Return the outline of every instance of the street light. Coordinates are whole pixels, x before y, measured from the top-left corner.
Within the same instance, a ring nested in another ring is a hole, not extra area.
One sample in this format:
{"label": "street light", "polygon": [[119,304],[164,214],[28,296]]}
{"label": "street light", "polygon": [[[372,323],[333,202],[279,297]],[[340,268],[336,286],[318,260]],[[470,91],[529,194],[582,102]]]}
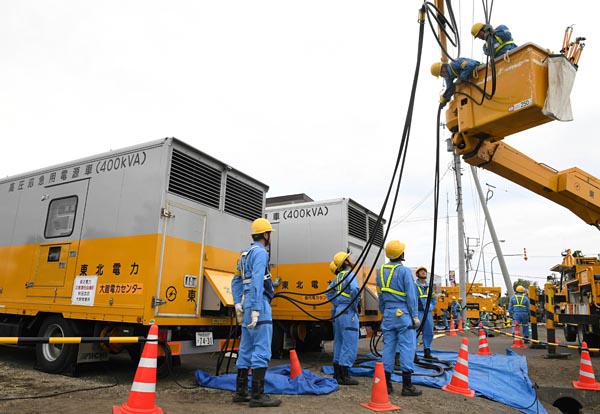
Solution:
{"label": "street light", "polygon": [[[492,241],[483,245],[482,249],[481,250],[483,266],[484,278],[484,286],[488,287],[487,286],[487,281],[485,265],[485,261],[484,250],[486,246],[493,243],[493,241]],[[503,243],[506,241],[504,240],[498,240],[498,242]],[[492,286],[493,284],[493,274],[492,276]]]}
{"label": "street light", "polygon": [[[491,277],[492,287],[494,284],[494,280],[493,265],[493,261],[499,256],[495,256],[491,261],[490,263],[491,269]],[[503,254],[504,257],[511,256],[524,256],[523,252],[518,254]],[[508,287],[507,288],[508,290]]]}

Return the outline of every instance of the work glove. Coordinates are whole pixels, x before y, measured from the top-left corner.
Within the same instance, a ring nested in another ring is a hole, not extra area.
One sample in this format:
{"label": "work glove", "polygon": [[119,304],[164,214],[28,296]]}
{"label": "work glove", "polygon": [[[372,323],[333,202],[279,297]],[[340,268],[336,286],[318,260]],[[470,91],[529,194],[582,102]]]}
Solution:
{"label": "work glove", "polygon": [[413,325],[415,329],[418,329],[420,327],[421,323],[421,322],[417,316],[415,316],[411,319],[413,320]]}
{"label": "work glove", "polygon": [[241,324],[243,321],[244,312],[243,307],[241,303],[236,303],[235,305],[235,309],[237,321],[238,324]]}
{"label": "work glove", "polygon": [[447,102],[446,98],[443,96],[441,96],[439,100],[439,107],[440,109],[445,107]]}
{"label": "work glove", "polygon": [[256,327],[258,320],[260,314],[259,311],[253,310],[251,313],[251,322],[247,325],[247,329],[253,329]]}

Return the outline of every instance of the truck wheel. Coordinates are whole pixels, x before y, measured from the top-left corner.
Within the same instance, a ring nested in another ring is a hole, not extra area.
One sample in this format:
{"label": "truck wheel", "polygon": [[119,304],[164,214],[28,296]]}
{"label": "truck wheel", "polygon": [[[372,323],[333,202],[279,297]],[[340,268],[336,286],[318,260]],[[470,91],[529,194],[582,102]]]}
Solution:
{"label": "truck wheel", "polygon": [[[588,348],[600,348],[600,335],[593,333],[584,333],[583,336],[583,340],[585,341]],[[594,352],[590,352],[590,356],[598,356],[598,353]]]}
{"label": "truck wheel", "polygon": [[[44,372],[54,374],[72,370],[76,363],[78,349],[78,345],[72,344],[51,344],[45,343],[36,345],[36,356],[37,368]],[[41,325],[38,335],[40,337],[71,337],[76,336],[76,330],[71,322],[60,316],[53,315],[46,318]]]}
{"label": "truck wheel", "polygon": [[564,327],[564,332],[565,340],[568,342],[575,342],[577,339],[577,332],[578,334],[577,326],[573,325],[568,325],[567,323]]}

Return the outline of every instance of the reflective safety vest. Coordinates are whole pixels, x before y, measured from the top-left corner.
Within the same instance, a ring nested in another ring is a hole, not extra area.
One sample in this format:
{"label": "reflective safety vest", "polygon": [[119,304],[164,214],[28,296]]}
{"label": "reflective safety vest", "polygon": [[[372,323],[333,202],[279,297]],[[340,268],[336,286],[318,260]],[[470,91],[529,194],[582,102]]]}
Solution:
{"label": "reflective safety vest", "polygon": [[523,303],[525,297],[524,295],[520,295],[516,294],[515,296],[515,300],[516,304],[512,306],[519,307],[526,307]]}
{"label": "reflective safety vest", "polygon": [[346,270],[338,273],[336,277],[335,283],[337,287],[337,292],[342,296],[348,298],[352,297],[351,296],[343,290],[344,286],[342,286],[346,275],[350,272]]}
{"label": "reflective safety vest", "polygon": [[[246,266],[247,260],[249,255],[253,250],[258,248],[258,246],[252,246],[246,251],[242,252],[240,259],[240,270],[243,281],[243,284],[247,285],[252,283],[252,277],[251,272],[246,273]],[[274,296],[274,289],[270,272],[268,265],[265,269],[264,281],[263,286],[264,291],[264,295],[271,301]]]}
{"label": "reflective safety vest", "polygon": [[[391,293],[395,295],[402,296],[406,296],[405,292],[400,291],[390,288],[392,276],[394,272],[397,267],[402,266],[402,264],[397,264],[393,265],[387,264],[380,267],[380,279],[381,285],[380,292],[386,292]],[[384,269],[390,269],[387,279],[384,279]]]}
{"label": "reflective safety vest", "polygon": [[495,35],[495,38],[499,44],[494,50],[494,54],[499,53],[497,52],[505,46],[510,44],[514,44],[514,42],[515,41],[511,40],[504,42],[502,40],[499,36]]}
{"label": "reflective safety vest", "polygon": [[[415,285],[416,285],[419,292],[419,298],[422,299],[426,299],[429,295],[429,285],[423,286],[415,280]],[[420,299],[418,302],[418,310],[420,311],[424,311],[424,307],[422,302]],[[424,286],[425,290],[424,293],[422,288],[422,286],[423,288]]]}

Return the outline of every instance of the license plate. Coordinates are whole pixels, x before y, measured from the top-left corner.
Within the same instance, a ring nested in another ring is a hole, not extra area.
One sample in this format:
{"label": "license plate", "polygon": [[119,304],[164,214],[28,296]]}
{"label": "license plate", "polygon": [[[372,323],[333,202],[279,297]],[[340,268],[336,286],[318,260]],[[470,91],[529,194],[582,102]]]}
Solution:
{"label": "license plate", "polygon": [[366,327],[362,326],[361,328],[360,326],[360,336],[362,337],[366,337],[367,335],[367,331]]}
{"label": "license plate", "polygon": [[196,346],[208,346],[213,345],[213,337],[212,332],[196,332]]}

